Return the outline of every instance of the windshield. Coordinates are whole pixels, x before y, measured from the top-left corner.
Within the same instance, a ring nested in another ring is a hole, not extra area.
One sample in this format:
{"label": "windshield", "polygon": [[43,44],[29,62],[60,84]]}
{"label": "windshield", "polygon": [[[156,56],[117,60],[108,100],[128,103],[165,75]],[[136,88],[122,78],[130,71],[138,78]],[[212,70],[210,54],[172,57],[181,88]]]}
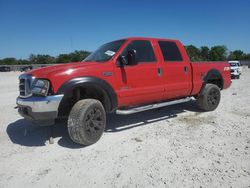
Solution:
{"label": "windshield", "polygon": [[116,53],[121,46],[125,41],[126,40],[117,40],[119,41],[114,41],[103,45],[96,50],[95,52],[91,53],[88,57],[83,60],[83,62],[92,61],[96,61],[100,62],[103,61],[107,61],[111,59]]}
{"label": "windshield", "polygon": [[237,66],[237,64],[235,63],[230,63],[231,66]]}

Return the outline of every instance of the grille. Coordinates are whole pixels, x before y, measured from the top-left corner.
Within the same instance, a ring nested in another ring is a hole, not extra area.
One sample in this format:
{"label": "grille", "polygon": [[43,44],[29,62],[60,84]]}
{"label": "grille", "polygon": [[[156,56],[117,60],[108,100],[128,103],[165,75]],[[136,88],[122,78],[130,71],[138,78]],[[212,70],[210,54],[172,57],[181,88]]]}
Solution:
{"label": "grille", "polygon": [[19,86],[20,96],[25,96],[25,79],[20,79]]}
{"label": "grille", "polygon": [[32,95],[31,90],[31,86],[34,79],[35,78],[31,76],[33,75],[24,74],[20,76],[19,79],[19,96],[22,98],[26,98]]}

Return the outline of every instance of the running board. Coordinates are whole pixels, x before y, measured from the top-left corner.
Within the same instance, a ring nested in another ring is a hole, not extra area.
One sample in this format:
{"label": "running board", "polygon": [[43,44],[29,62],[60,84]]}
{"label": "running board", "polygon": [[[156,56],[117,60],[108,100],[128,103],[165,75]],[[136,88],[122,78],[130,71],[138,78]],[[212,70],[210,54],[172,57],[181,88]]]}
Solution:
{"label": "running board", "polygon": [[187,98],[175,100],[161,103],[154,104],[143,106],[133,108],[125,110],[116,110],[116,114],[122,115],[126,115],[135,113],[144,111],[153,109],[163,107],[177,104],[187,102],[193,100],[189,97],[187,97]]}

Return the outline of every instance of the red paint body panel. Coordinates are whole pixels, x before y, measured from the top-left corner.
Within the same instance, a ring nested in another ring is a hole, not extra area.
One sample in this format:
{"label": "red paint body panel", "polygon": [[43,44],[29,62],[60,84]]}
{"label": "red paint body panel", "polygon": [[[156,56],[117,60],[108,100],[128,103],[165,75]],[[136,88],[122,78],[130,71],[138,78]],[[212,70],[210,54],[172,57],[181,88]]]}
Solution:
{"label": "red paint body panel", "polygon": [[[185,49],[181,43],[179,41],[173,40],[172,40],[161,39],[156,41],[171,41],[176,43],[179,50],[182,55],[182,61],[176,62],[172,62],[164,61],[164,59],[159,46],[157,42],[157,46],[159,53],[159,59],[161,64],[163,68],[163,72],[164,92],[164,100],[169,100],[175,98],[179,98],[187,96],[189,96],[190,92],[192,89],[192,80],[191,67],[190,62]],[[187,67],[188,72],[184,72],[185,67],[186,69]]]}
{"label": "red paint body panel", "polygon": [[[184,47],[179,41],[166,39],[144,38],[140,38],[127,38],[126,41],[112,58],[112,59],[106,62],[80,62],[57,65],[38,69],[30,71],[29,73],[38,78],[42,78],[50,80],[53,92],[56,93],[62,84],[74,78],[88,76],[96,77],[104,80],[109,83],[117,95],[118,107],[132,106],[167,100],[196,95],[200,92],[204,78],[208,71],[214,69],[220,72],[224,81],[224,89],[228,88],[231,83],[229,64],[226,62],[199,62],[191,63]],[[135,66],[131,66],[117,67],[117,59],[122,52],[129,43],[135,40],[146,40],[150,41],[154,51],[156,59],[156,62],[145,63],[141,63]],[[176,43],[184,60],[180,62],[165,62],[157,41],[171,41]],[[112,72],[112,76],[105,76],[103,72]],[[158,74],[159,69],[162,69],[162,75]],[[183,71],[187,68],[187,72]]]}
{"label": "red paint body panel", "polygon": [[223,78],[224,82],[224,84],[223,89],[224,89],[228,88],[231,84],[231,82],[230,69],[225,69],[225,67],[229,67],[229,63],[227,62],[192,62],[191,64],[193,71],[192,76],[193,74],[193,90],[191,94],[191,95],[195,95],[198,94],[201,88],[203,79],[206,75],[209,70],[214,69],[218,70],[221,74]]}

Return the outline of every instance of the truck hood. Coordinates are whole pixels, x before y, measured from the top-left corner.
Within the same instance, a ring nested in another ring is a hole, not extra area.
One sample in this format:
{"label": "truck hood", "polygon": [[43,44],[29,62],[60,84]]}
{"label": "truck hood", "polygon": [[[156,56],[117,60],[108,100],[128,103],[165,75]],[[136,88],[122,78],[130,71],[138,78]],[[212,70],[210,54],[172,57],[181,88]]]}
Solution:
{"label": "truck hood", "polygon": [[61,64],[55,65],[41,68],[35,69],[28,72],[28,74],[31,74],[37,78],[48,78],[48,79],[53,76],[67,75],[71,75],[74,71],[81,72],[86,71],[86,69],[95,68],[99,64],[101,63],[93,62],[71,62],[73,63]]}

